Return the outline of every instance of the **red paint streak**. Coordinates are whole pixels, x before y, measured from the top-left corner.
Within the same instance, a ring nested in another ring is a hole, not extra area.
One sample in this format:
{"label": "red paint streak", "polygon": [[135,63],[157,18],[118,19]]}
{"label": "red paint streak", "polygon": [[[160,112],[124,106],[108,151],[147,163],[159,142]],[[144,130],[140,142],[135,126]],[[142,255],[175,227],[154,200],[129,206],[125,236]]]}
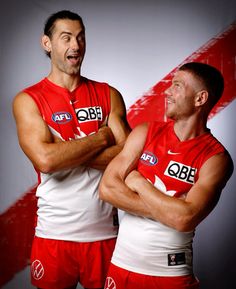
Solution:
{"label": "red paint streak", "polygon": [[179,66],[174,69],[159,82],[152,87],[151,89],[129,108],[127,116],[131,127],[135,127],[139,123],[156,120],[160,121],[165,120],[165,96],[164,92],[169,86],[174,73],[178,68],[178,67],[187,62],[194,62],[192,61],[207,63],[216,67],[222,72],[225,80],[225,88],[223,96],[213,109],[209,117],[210,118],[212,117],[231,102],[235,98],[236,92],[236,23],[233,23],[226,31],[212,39],[190,56],[183,61]]}
{"label": "red paint streak", "polygon": [[4,213],[0,215],[0,230],[1,234],[0,243],[0,288],[4,284],[11,280],[14,276],[14,274],[22,270],[29,264],[29,260],[31,249],[31,245],[34,233],[35,222],[36,212],[36,201],[35,192],[37,188],[33,187],[20,199]]}
{"label": "red paint streak", "polygon": [[[22,270],[29,264],[29,260],[31,248],[31,244],[34,232],[34,223],[36,212],[36,208],[35,187],[25,193],[22,199],[19,200],[3,214],[0,217],[0,230],[1,234],[0,245],[0,250],[1,254],[0,259],[0,287],[14,277],[14,274]],[[223,97],[213,110],[212,115],[217,113],[235,98],[236,86],[236,71],[235,67],[236,51],[236,24],[232,24],[227,31],[211,40],[183,62],[196,61],[208,63],[220,69],[225,77],[225,89]],[[165,98],[164,91],[169,86],[173,74],[178,67],[171,71],[168,75],[155,85],[128,110],[128,119],[132,128],[139,123],[146,121],[159,120],[164,120],[165,110]]]}

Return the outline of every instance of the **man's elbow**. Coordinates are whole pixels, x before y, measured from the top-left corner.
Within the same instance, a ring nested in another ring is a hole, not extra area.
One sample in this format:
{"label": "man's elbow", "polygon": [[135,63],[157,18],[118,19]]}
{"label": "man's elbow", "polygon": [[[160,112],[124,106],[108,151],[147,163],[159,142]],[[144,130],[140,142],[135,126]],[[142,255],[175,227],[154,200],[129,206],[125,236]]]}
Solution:
{"label": "man's elbow", "polygon": [[42,173],[46,174],[53,173],[55,170],[55,162],[49,157],[45,155],[41,155],[37,157],[34,163],[34,167],[39,171]]}
{"label": "man's elbow", "polygon": [[173,228],[180,232],[189,232],[194,230],[198,224],[194,218],[190,216],[180,216],[176,218],[175,219]]}
{"label": "man's elbow", "polygon": [[20,142],[20,145],[23,151],[27,157],[31,162],[35,169],[36,169],[40,172],[45,173],[45,174],[54,172],[56,169],[56,161],[52,154],[47,151],[48,150],[43,149],[40,147],[36,150],[32,151],[31,148],[25,145]]}
{"label": "man's elbow", "polygon": [[165,219],[161,220],[159,215],[155,216],[154,215],[152,216],[154,220],[161,222],[171,228],[174,229],[179,232],[183,232],[183,233],[192,231],[196,228],[197,224],[195,219],[190,216],[184,215],[186,216],[173,214],[174,215],[169,214],[168,219]]}
{"label": "man's elbow", "polygon": [[98,192],[99,190],[99,198],[104,201],[108,201],[109,191],[110,191],[108,187],[105,183],[104,180],[100,180],[102,181],[100,182]]}

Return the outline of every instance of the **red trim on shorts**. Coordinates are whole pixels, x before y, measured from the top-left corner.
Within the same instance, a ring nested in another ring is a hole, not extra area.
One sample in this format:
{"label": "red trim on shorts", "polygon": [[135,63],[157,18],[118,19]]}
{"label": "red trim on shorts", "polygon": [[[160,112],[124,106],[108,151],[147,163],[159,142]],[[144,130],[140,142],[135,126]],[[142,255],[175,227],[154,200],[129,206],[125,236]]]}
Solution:
{"label": "red trim on shorts", "polygon": [[145,289],[149,288],[156,289],[199,289],[199,281],[192,275],[168,277],[163,277],[146,275],[129,271],[119,267],[111,263],[106,280],[104,289]]}

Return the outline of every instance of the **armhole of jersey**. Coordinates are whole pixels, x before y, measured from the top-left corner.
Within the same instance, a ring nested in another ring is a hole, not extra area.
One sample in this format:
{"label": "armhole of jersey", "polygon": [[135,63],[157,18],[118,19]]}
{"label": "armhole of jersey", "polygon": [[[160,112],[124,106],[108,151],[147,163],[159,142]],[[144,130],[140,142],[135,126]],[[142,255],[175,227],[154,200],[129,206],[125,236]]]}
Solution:
{"label": "armhole of jersey", "polygon": [[102,83],[105,96],[105,98],[103,100],[106,117],[105,119],[106,125],[107,127],[108,125],[108,121],[111,110],[111,97],[110,86],[106,83]]}
{"label": "armhole of jersey", "polygon": [[28,96],[32,98],[36,105],[37,105],[39,112],[43,118],[42,110],[42,106],[40,102],[37,98],[38,97],[36,97],[27,89],[23,90],[23,92],[27,94],[28,94]]}
{"label": "armhole of jersey", "polygon": [[108,117],[111,110],[111,97],[110,86],[106,83],[105,82],[105,87],[107,91],[106,94],[106,102]]}
{"label": "armhole of jersey", "polygon": [[205,162],[211,158],[212,157],[218,154],[226,152],[226,150],[222,144],[221,144],[217,141],[219,143],[217,143],[214,145],[215,149],[216,150],[212,149],[210,153],[208,153],[206,157],[203,160],[201,166],[203,166]]}
{"label": "armhole of jersey", "polygon": [[150,121],[152,122],[147,122],[148,128],[148,129],[145,142],[144,147],[144,148],[148,145],[151,140],[150,136],[152,136],[152,133],[155,121]]}
{"label": "armhole of jersey", "polygon": [[[148,122],[148,129],[145,145],[146,147],[149,144],[158,132],[158,131],[163,130],[161,129],[167,129],[167,125],[169,125],[165,122],[155,121],[150,121],[152,122]],[[163,127],[164,125],[164,128]]]}

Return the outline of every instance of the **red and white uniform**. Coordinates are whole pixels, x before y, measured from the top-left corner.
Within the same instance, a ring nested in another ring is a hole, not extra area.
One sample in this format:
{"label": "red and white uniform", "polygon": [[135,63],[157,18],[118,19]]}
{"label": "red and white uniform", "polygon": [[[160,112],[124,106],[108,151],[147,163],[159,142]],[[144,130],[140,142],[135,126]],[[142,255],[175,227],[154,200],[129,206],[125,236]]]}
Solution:
{"label": "red and white uniform", "polygon": [[[117,210],[107,203],[100,200],[98,196],[98,186],[101,176],[101,171],[83,166],[79,166],[73,169],[67,169],[53,173],[45,174],[38,171],[39,182],[36,194],[38,198],[38,214],[36,230],[36,236],[49,239],[66,240],[80,242],[86,242],[109,239],[116,237],[118,228],[117,219]],[[38,106],[44,120],[53,134],[66,141],[81,138],[97,132],[103,122],[106,121],[110,111],[110,94],[109,85],[82,78],[80,85],[72,92],[54,84],[46,78],[40,82],[24,90],[27,93],[32,97]]]}
{"label": "red and white uniform", "polygon": [[[194,231],[188,232],[180,232],[154,220],[125,213],[121,221],[117,243],[112,259],[112,263],[117,266],[133,272],[155,276],[180,276],[192,274],[192,244]],[[185,198],[187,193],[198,179],[199,175],[199,171],[206,160],[214,155],[224,151],[224,147],[214,138],[210,131],[198,137],[185,141],[180,141],[175,134],[173,127],[173,121],[165,123],[154,122],[149,125],[149,129],[144,149],[138,164],[138,171],[147,179],[152,182],[154,186],[165,194],[178,198]]]}

